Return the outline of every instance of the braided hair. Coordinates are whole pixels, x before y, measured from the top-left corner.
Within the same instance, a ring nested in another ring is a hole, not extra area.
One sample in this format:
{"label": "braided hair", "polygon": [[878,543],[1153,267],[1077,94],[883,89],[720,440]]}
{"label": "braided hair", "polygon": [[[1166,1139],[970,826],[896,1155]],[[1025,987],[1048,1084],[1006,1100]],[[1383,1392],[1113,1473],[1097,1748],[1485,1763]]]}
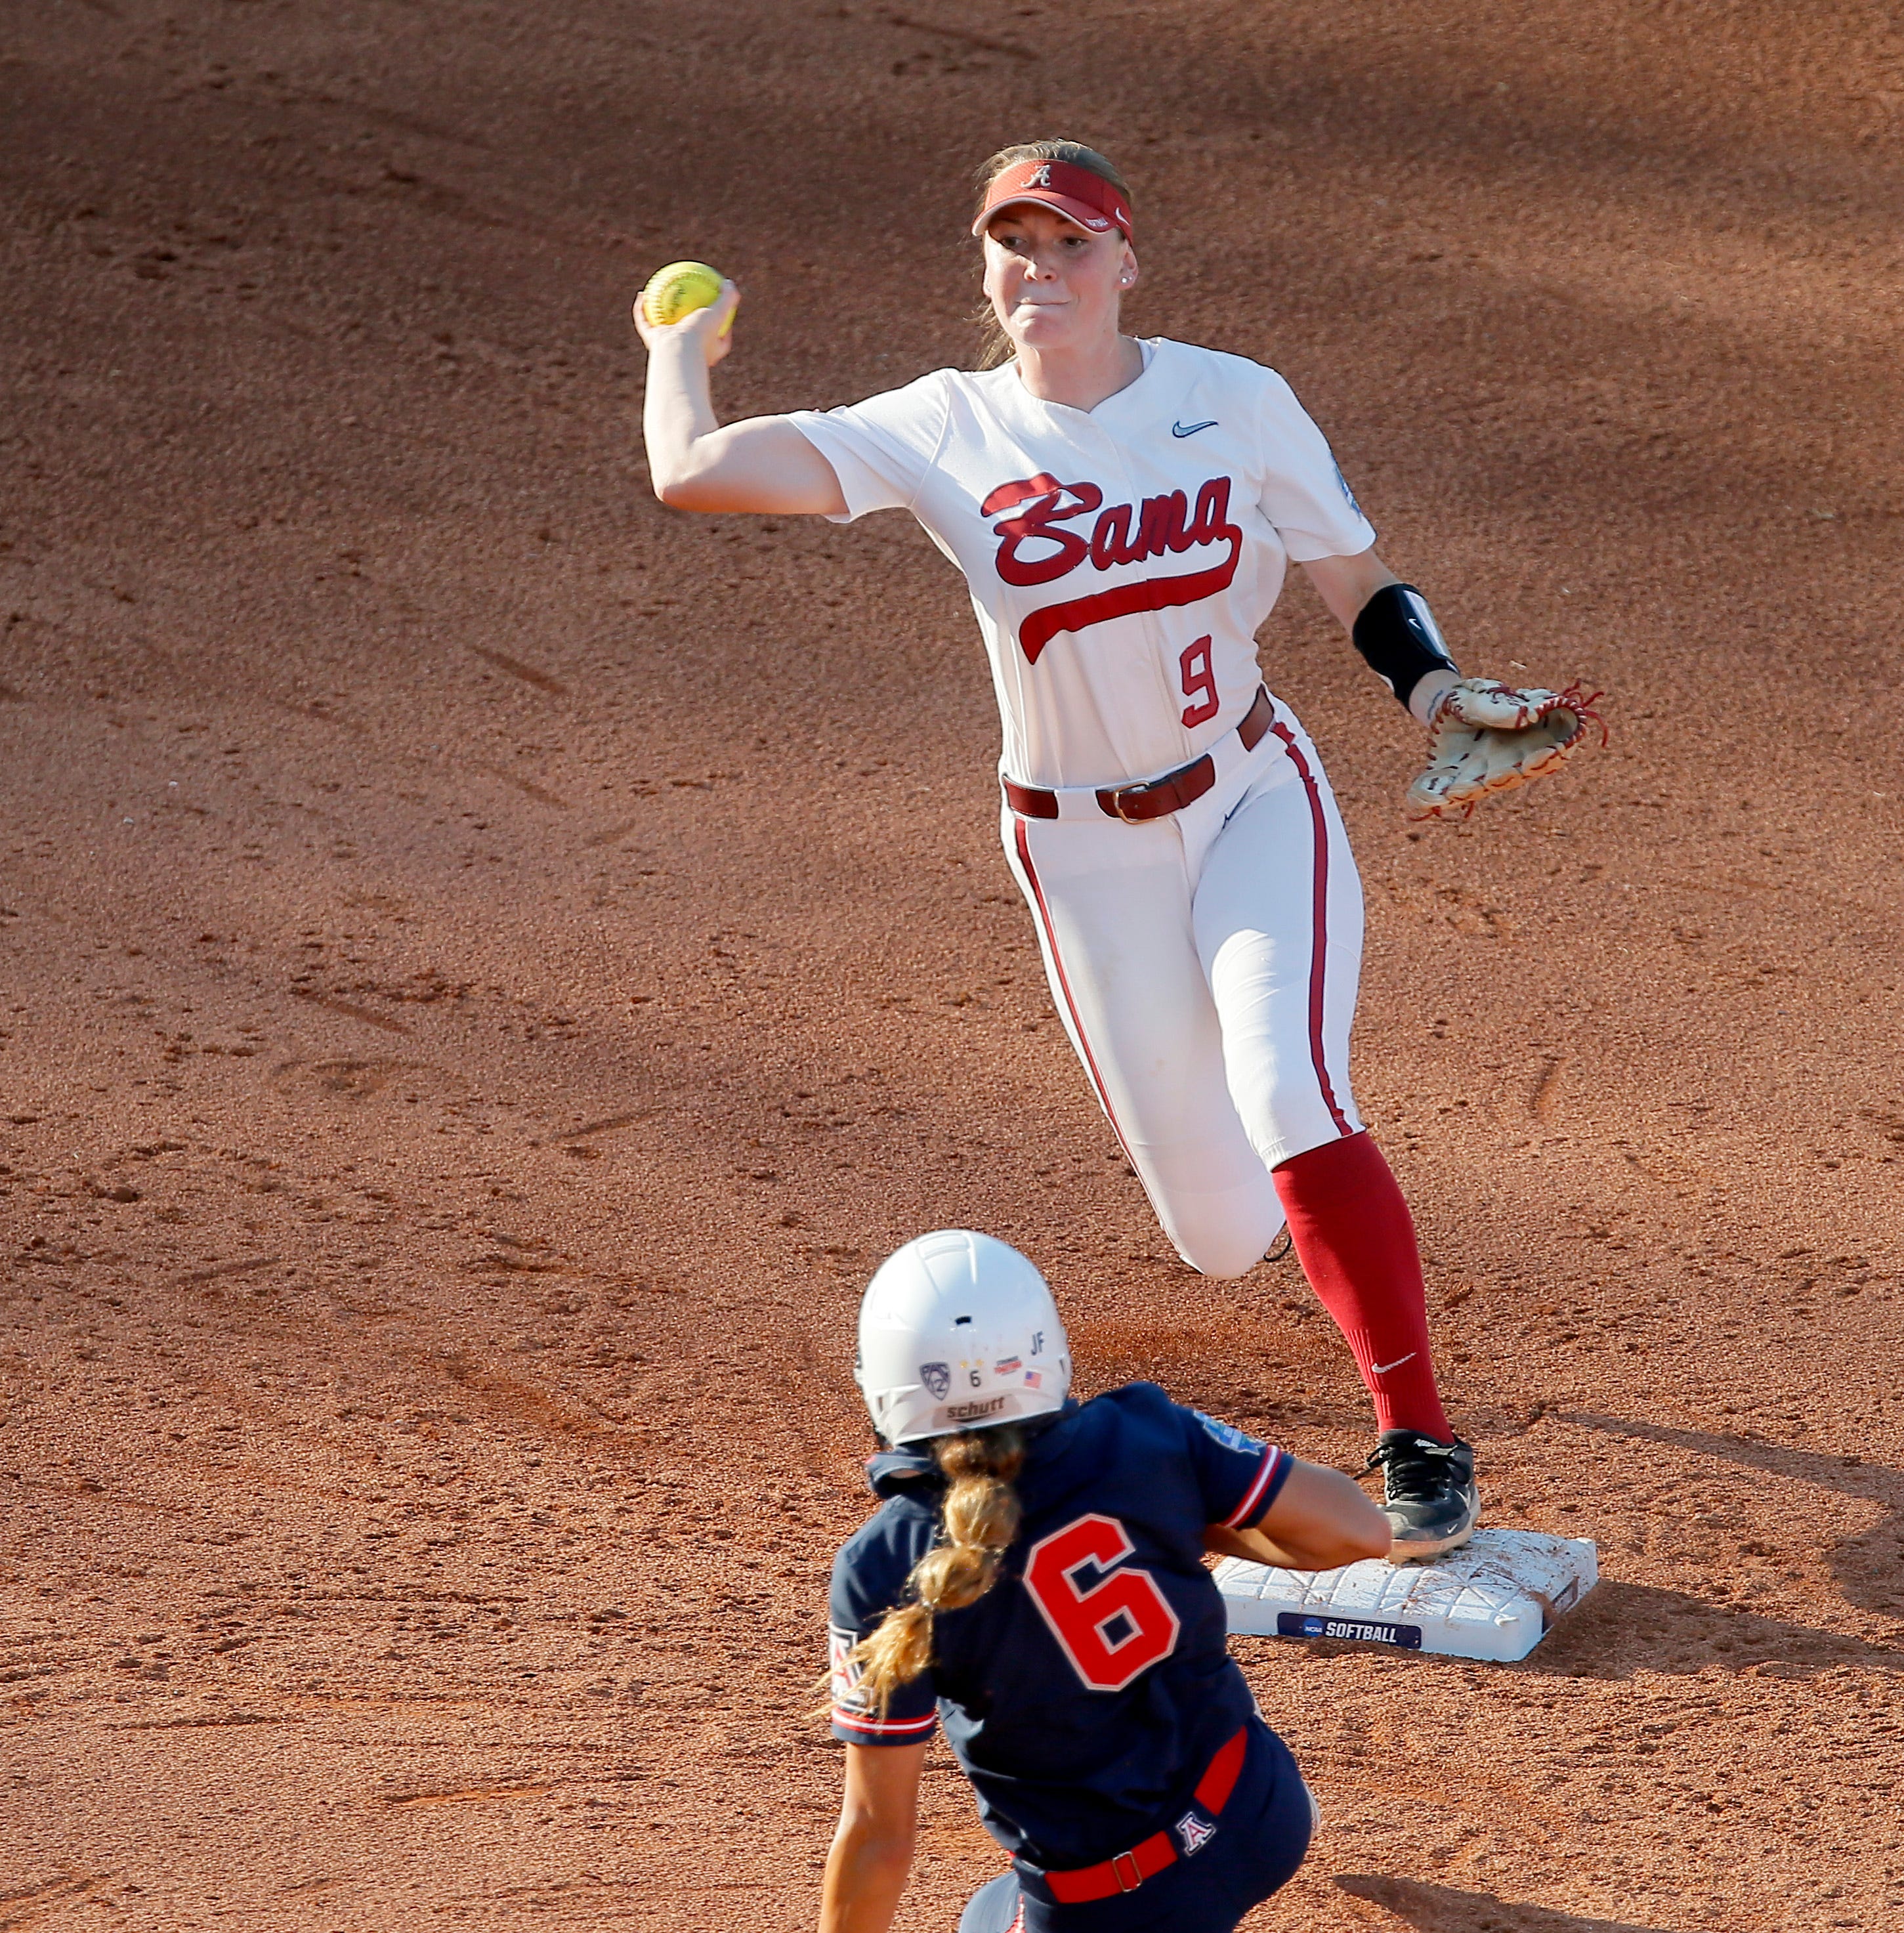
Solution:
{"label": "braided hair", "polygon": [[981,1599],[996,1582],[1003,1557],[1020,1529],[1022,1509],[1013,1484],[1025,1460],[1025,1439],[1016,1425],[1006,1424],[934,1439],[932,1447],[935,1460],[949,1481],[942,1505],[941,1539],[914,1567],[908,1581],[907,1595],[850,1654],[860,1671],[857,1690],[883,1716],[896,1690],[920,1676],[932,1664],[934,1613],[965,1608]]}

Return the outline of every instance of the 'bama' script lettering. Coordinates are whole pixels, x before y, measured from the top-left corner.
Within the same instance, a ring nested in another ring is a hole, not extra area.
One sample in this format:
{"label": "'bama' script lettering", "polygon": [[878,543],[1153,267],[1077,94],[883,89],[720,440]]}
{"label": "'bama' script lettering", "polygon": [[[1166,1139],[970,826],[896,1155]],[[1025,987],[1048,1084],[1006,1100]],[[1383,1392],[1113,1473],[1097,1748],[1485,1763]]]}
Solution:
{"label": "'bama' script lettering", "polygon": [[[1183,490],[1104,508],[1101,487],[1089,482],[1063,484],[1047,472],[999,486],[984,500],[981,515],[1013,511],[993,527],[999,543],[996,567],[1004,582],[1023,589],[1053,583],[1086,565],[1099,572],[1220,543],[1227,547],[1224,561],[1199,571],[1146,578],[1044,607],[1030,614],[1020,626],[1019,642],[1032,663],[1057,634],[1135,613],[1194,603],[1226,589],[1234,578],[1242,550],[1242,531],[1228,517],[1231,479],[1213,477],[1199,486],[1194,506]],[[1076,526],[1086,517],[1095,518],[1087,532]]]}

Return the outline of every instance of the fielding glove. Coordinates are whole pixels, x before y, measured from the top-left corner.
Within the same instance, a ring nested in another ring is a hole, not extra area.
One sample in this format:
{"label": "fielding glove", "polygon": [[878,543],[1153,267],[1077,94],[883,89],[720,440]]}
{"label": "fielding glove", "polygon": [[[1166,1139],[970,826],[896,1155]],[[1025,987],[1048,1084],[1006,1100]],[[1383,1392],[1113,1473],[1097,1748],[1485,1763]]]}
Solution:
{"label": "fielding glove", "polygon": [[1466,818],[1485,795],[1515,787],[1556,768],[1584,744],[1589,723],[1598,726],[1604,744],[1607,729],[1592,705],[1602,693],[1583,693],[1578,684],[1560,693],[1543,689],[1516,689],[1488,679],[1462,679],[1439,699],[1427,722],[1431,741],[1428,765],[1408,788],[1404,808],[1410,819]]}

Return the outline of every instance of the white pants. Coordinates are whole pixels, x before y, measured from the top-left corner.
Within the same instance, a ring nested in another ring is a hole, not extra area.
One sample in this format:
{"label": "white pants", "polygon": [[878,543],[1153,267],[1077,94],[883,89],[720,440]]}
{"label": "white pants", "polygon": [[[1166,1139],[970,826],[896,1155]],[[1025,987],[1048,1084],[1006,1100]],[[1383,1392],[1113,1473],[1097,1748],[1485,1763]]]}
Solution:
{"label": "white pants", "polygon": [[1362,1129],[1348,1081],[1348,1046],[1359,979],[1364,917],[1360,887],[1340,816],[1311,741],[1279,701],[1271,730],[1227,780],[1178,813],[1135,825],[1109,818],[1036,820],[1004,809],[1002,826],[1008,861],[1034,915],[1054,1003],[1113,1127],[1178,1252],[1193,1269],[1218,1277],[1240,1276],[1262,1258],[1284,1222],[1270,1170],[1294,1156]]}

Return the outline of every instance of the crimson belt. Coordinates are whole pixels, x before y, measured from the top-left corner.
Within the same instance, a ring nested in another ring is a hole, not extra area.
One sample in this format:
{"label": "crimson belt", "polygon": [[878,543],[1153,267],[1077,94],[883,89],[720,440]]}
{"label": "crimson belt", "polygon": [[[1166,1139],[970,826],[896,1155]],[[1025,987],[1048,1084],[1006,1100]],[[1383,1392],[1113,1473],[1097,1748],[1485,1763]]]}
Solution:
{"label": "crimson belt", "polygon": [[[1129,822],[1146,822],[1175,813],[1205,795],[1216,782],[1215,762],[1212,755],[1207,754],[1156,780],[1124,786],[1098,789],[1095,795],[1100,808],[1107,816]],[[1023,816],[1050,820],[1059,817],[1060,804],[1053,792],[1005,779],[1004,791],[1012,810]],[[1260,688],[1257,698],[1236,730],[1245,750],[1254,750],[1269,731],[1273,719],[1273,705],[1266,689]]]}
{"label": "crimson belt", "polygon": [[[1175,1862],[1179,1856],[1169,1829],[1161,1829],[1131,1848],[1097,1865],[1083,1868],[1049,1872],[1044,1876],[1055,1898],[1064,1904],[1086,1903],[1133,1890]],[[1241,1729],[1218,1751],[1194,1792],[1196,1804],[1213,1817],[1221,1813],[1233,1790],[1243,1766],[1247,1746],[1247,1729]]]}

